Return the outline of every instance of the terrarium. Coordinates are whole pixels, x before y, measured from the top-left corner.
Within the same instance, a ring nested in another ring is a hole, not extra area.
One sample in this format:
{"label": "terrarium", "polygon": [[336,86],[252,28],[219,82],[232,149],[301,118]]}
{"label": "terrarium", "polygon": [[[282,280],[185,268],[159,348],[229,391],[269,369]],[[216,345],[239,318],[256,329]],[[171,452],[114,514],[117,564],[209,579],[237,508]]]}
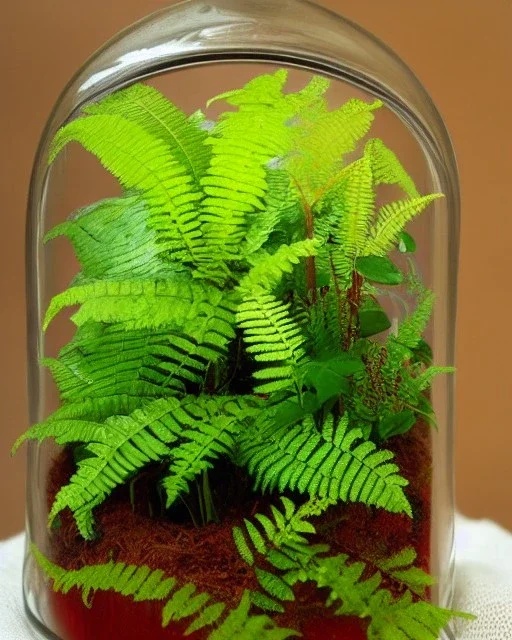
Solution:
{"label": "terrarium", "polygon": [[459,201],[455,160],[446,130],[428,95],[406,66],[376,39],[337,15],[301,0],[192,0],[158,12],[115,37],[82,68],[60,98],[41,142],[32,180],[28,222],[29,368],[31,427],[16,444],[29,440],[28,517],[24,588],[27,613],[43,637],[66,640],[157,639],[226,640],[336,639],[425,640],[450,637],[453,620],[467,616],[451,609],[453,557],[452,459],[453,360]]}

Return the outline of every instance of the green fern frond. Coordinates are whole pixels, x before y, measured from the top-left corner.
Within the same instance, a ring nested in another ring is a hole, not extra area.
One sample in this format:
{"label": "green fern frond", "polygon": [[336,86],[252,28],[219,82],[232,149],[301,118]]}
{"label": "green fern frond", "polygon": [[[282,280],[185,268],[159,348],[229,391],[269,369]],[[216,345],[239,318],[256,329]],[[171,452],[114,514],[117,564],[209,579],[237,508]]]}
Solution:
{"label": "green fern frond", "polygon": [[186,277],[177,277],[165,280],[101,280],[75,286],[56,296],[52,300],[46,314],[43,326],[45,330],[58,313],[68,306],[81,305],[80,309],[73,316],[73,322],[79,327],[91,321],[122,325],[127,330],[168,328],[175,331],[186,330],[189,335],[199,335],[210,329],[217,332],[221,343],[225,343],[234,337],[233,325],[234,321],[233,306],[228,296],[223,295],[222,291]]}
{"label": "green fern frond", "polygon": [[428,368],[423,372],[414,378],[414,384],[416,388],[417,394],[421,393],[431,387],[434,379],[439,375],[448,374],[452,374],[456,372],[456,368],[449,366],[433,366]]}
{"label": "green fern frond", "polygon": [[379,138],[368,140],[365,146],[364,154],[370,161],[374,184],[376,186],[383,184],[390,185],[397,185],[412,199],[420,196],[412,179],[394,153]]}
{"label": "green fern frond", "polygon": [[358,142],[366,135],[369,130],[374,118],[373,112],[383,105],[380,101],[369,103],[354,99],[347,102],[339,109],[325,113],[314,119],[310,126],[306,126],[303,131],[296,139],[297,153],[290,158],[289,169],[301,185],[307,198],[310,203],[315,202],[322,190],[336,172],[341,169],[343,158],[355,149]]}
{"label": "green fern frond", "polygon": [[219,402],[212,399],[204,402],[202,407],[193,405],[189,408],[185,407],[190,416],[186,420],[184,430],[179,434],[183,443],[172,448],[172,461],[162,483],[167,495],[167,507],[171,507],[179,497],[188,493],[190,489],[189,485],[192,480],[212,467],[214,461],[223,455],[232,454],[235,444],[235,438],[242,427],[236,415],[219,415]]}
{"label": "green fern frond", "polygon": [[[398,599],[394,599],[389,591],[382,588],[382,577],[379,571],[370,574],[365,562],[351,562],[347,555],[327,556],[329,546],[311,544],[307,536],[316,534],[315,528],[307,519],[319,515],[333,502],[313,500],[298,508],[288,498],[281,498],[285,507],[284,513],[273,507],[272,518],[259,514],[254,517],[262,532],[250,521],[245,522],[246,531],[236,527],[233,533],[238,548],[242,547],[250,553],[250,565],[254,566],[256,554],[263,556],[264,561],[274,567],[274,578],[282,581],[268,585],[266,580],[260,580],[261,587],[274,597],[268,603],[268,596],[263,596],[261,606],[279,607],[279,601],[289,599],[297,582],[313,582],[319,588],[328,590],[327,606],[334,606],[337,616],[351,615],[370,619],[369,633],[374,640],[385,638],[389,640],[437,640],[439,633],[454,617],[472,618],[466,614],[440,609],[425,601],[413,600],[410,590]],[[412,549],[405,549],[394,556],[379,563],[390,578],[404,587],[410,587],[419,597],[432,582],[429,576],[413,566],[417,553]],[[253,600],[258,607],[260,599],[256,596]],[[278,587],[281,583],[287,588],[283,591]],[[258,533],[256,541],[254,531]]]}
{"label": "green fern frond", "polygon": [[403,491],[409,482],[399,475],[397,465],[391,462],[393,455],[390,451],[377,449],[373,442],[367,441],[356,444],[362,437],[360,429],[349,429],[347,414],[335,426],[333,417],[329,415],[319,433],[312,417],[307,418],[297,425],[272,431],[267,428],[256,433],[249,431],[240,436],[240,461],[247,466],[249,473],[255,477],[256,486],[264,490],[290,490],[339,501],[361,502],[383,508],[390,512],[405,513],[412,517],[411,507]]}
{"label": "green fern frond", "polygon": [[[58,443],[85,442],[87,456],[78,462],[78,469],[68,484],[60,490],[51,509],[50,522],[65,508],[69,507],[73,512],[80,532],[84,538],[91,539],[94,534],[93,509],[104,501],[116,486],[123,484],[148,463],[173,459],[174,451],[196,438],[197,433],[205,433],[212,422],[222,414],[223,402],[229,402],[229,397],[216,402],[206,397],[190,397],[180,402],[173,398],[155,400],[128,416],[113,416],[100,424],[71,420],[49,421],[32,433],[33,437],[54,437]],[[229,448],[227,439],[231,435],[231,448],[234,444],[233,436],[236,429],[234,419],[230,422],[226,419],[220,426],[218,433],[219,443],[211,443],[210,449],[204,452],[204,456],[218,455]],[[181,479],[182,484],[187,478],[186,469],[183,465]],[[191,460],[195,450],[188,450]]]}
{"label": "green fern frond", "polygon": [[384,374],[394,378],[405,360],[410,359],[412,352],[420,343],[426,330],[431,318],[435,302],[435,297],[433,292],[422,287],[418,290],[419,296],[415,309],[399,324],[396,335],[390,335],[386,344],[388,357],[383,369]]}
{"label": "green fern frond", "polygon": [[282,279],[285,273],[291,273],[296,265],[304,258],[316,255],[319,241],[315,239],[311,240],[307,239],[288,245],[282,245],[274,254],[260,253],[254,261],[253,265],[249,272],[241,280],[239,286],[239,290],[243,296],[253,294],[257,292],[265,292],[270,291],[276,287]]}
{"label": "green fern frond", "polygon": [[137,84],[116,92],[97,103],[85,107],[83,111],[89,115],[106,115],[119,116],[142,127],[148,134],[165,142],[169,147],[173,155],[186,169],[188,174],[192,176],[196,185],[199,185],[200,179],[205,173],[209,163],[209,156],[208,149],[204,144],[208,134],[199,128],[195,122],[190,120],[186,115],[154,88],[143,84]]}
{"label": "green fern frond", "polygon": [[452,619],[457,617],[468,619],[473,617],[466,614],[437,607],[425,601],[414,601],[411,592],[407,591],[400,599],[396,601],[388,590],[381,588],[381,576],[378,572],[363,580],[366,565],[360,562],[348,563],[348,555],[339,556],[317,559],[309,571],[309,579],[313,580],[319,587],[329,589],[330,593],[327,604],[337,606],[336,615],[354,615],[371,618],[367,636],[373,640],[437,640],[440,633]]}
{"label": "green fern frond", "polygon": [[370,603],[370,608],[372,619],[368,629],[368,640],[438,640],[440,632],[454,619],[459,618],[465,620],[473,620],[474,616],[460,612],[437,607],[426,601],[414,601],[410,592],[406,592],[399,601],[394,601],[390,593],[383,589],[375,594]]}
{"label": "green fern frond", "polygon": [[85,566],[79,570],[68,571],[50,562],[39,550],[36,546],[32,544],[31,552],[40,567],[48,578],[53,581],[53,591],[66,594],[76,587],[81,591],[84,604],[89,608],[92,606],[92,598],[95,591],[114,591],[122,595],[133,597],[135,601],[163,601],[174,591],[177,585],[177,579],[166,577],[163,571],[152,571],[147,567],[143,566],[139,567],[111,561],[104,564]]}
{"label": "green fern frond", "polygon": [[57,226],[46,235],[45,241],[49,241],[61,236],[67,237],[72,243],[81,266],[81,275],[86,279],[113,278],[135,278],[168,277],[185,267],[165,260],[166,247],[158,243],[155,231],[148,227],[149,212],[143,198],[138,194],[128,194],[123,197],[104,200],[79,211],[73,218]]}
{"label": "green fern frond", "polygon": [[434,585],[436,581],[425,572],[414,565],[417,559],[417,552],[413,547],[407,547],[390,558],[374,561],[375,566],[394,580],[406,586],[412,592],[421,597],[425,595],[426,589]]}
{"label": "green fern frond", "polygon": [[399,324],[396,341],[410,349],[416,348],[423,336],[432,315],[435,301],[435,296],[433,292],[423,289],[421,293],[415,310]]}
{"label": "green fern frond", "polygon": [[[264,556],[265,560],[278,571],[272,573],[255,566],[256,576],[261,587],[267,594],[262,601],[255,592],[253,602],[259,607],[279,611],[283,610],[280,601],[293,601],[295,597],[291,587],[299,578],[305,579],[304,568],[319,554],[329,550],[326,545],[310,545],[305,534],[316,534],[315,527],[307,520],[311,517],[321,515],[333,502],[329,500],[313,499],[298,507],[289,499],[282,496],[281,501],[284,507],[284,512],[271,505],[271,517],[261,514],[256,514],[254,523],[246,519],[244,529],[236,526],[233,530],[233,537],[238,550],[243,559],[251,566],[255,565],[255,555]],[[280,576],[283,571],[287,572],[284,578]]]}
{"label": "green fern frond", "polygon": [[[59,443],[70,442],[86,442],[87,457],[78,462],[78,469],[69,482],[58,493],[52,506],[49,518],[50,524],[62,510],[69,507],[73,513],[81,535],[86,539],[92,539],[94,535],[94,522],[92,512],[118,486],[123,484],[138,471],[150,462],[160,461],[171,455],[170,445],[179,439],[180,424],[172,417],[172,413],[179,408],[179,401],[171,398],[157,400],[145,407],[137,410],[130,416],[112,416],[101,424],[78,425],[75,421],[47,422],[44,437],[54,436]],[[56,431],[53,435],[51,429]]]}
{"label": "green fern frond", "polygon": [[441,194],[433,194],[425,196],[412,198],[404,200],[393,202],[382,207],[379,211],[375,225],[370,231],[369,237],[364,247],[362,254],[366,256],[372,255],[381,256],[385,255],[394,248],[398,241],[400,233],[404,230],[405,226],[415,217],[422,213],[427,206],[437,199],[444,196]]}
{"label": "green fern frond", "polygon": [[79,329],[72,341],[61,350],[58,359],[44,359],[41,364],[48,366],[59,389],[62,400],[66,402],[77,402],[90,398],[99,400],[125,395],[139,399],[170,396],[184,391],[188,383],[201,384],[208,364],[217,361],[226,355],[226,341],[215,331],[190,328],[190,334],[183,332],[179,333],[164,329],[158,331],[140,330],[126,331],[123,326],[98,323],[88,323]]}
{"label": "green fern frond", "polygon": [[301,636],[295,631],[278,627],[268,616],[250,616],[251,598],[250,593],[246,590],[238,607],[229,614],[221,625],[208,636],[208,640],[251,640],[283,640],[295,636]]}
{"label": "green fern frond", "polygon": [[[287,74],[278,72],[272,76],[261,76],[241,90],[221,96],[217,99],[228,99],[239,108],[235,111],[224,112],[208,140],[212,150],[212,158],[206,174],[201,181],[205,196],[201,206],[200,219],[204,229],[205,237],[210,247],[214,247],[232,259],[237,259],[238,247],[246,233],[248,216],[264,209],[264,199],[267,192],[267,183],[266,179],[267,165],[272,159],[283,155],[290,146],[291,130],[284,125],[290,114],[281,105],[280,97]],[[254,102],[251,86],[258,85],[259,100]],[[265,89],[270,97],[265,99]]]}
{"label": "green fern frond", "polygon": [[66,570],[48,560],[33,544],[31,551],[37,563],[52,584],[53,591],[66,594],[75,588],[81,591],[84,604],[89,608],[93,606],[93,594],[98,591],[110,591],[132,598],[136,602],[154,601],[162,602],[162,627],[167,627],[171,621],[187,620],[189,623],[183,635],[187,636],[202,629],[214,627],[207,636],[210,640],[282,640],[299,634],[290,629],[279,628],[269,617],[260,615],[255,616],[250,613],[251,602],[249,591],[245,592],[238,607],[228,613],[224,603],[211,603],[211,597],[206,593],[197,593],[196,586],[190,583],[181,584],[174,577],[166,577],[162,570],[152,570],[146,566],[139,567],[111,561],[105,564],[87,565],[77,570]]}
{"label": "green fern frond", "polygon": [[345,176],[340,194],[342,201],[342,210],[339,217],[339,227],[332,239],[337,249],[331,253],[332,263],[341,286],[347,287],[350,283],[356,257],[361,253],[367,239],[370,221],[374,211],[375,195],[373,187],[373,176],[368,158],[364,157],[342,170]]}
{"label": "green fern frond", "polygon": [[268,188],[264,202],[264,210],[255,213],[247,217],[248,227],[244,245],[241,251],[242,255],[250,256],[263,247],[270,251],[284,243],[291,244],[294,240],[295,234],[298,238],[303,236],[304,214],[296,189],[292,184],[289,174],[281,169],[267,169],[267,182]]}
{"label": "green fern frond", "polygon": [[237,316],[238,325],[244,332],[244,341],[247,346],[247,352],[255,357],[256,362],[263,363],[263,368],[257,369],[253,375],[259,381],[266,381],[257,385],[254,389],[256,393],[268,393],[300,385],[299,370],[300,363],[306,354],[303,347],[305,340],[301,328],[290,316],[290,305],[282,302],[271,295],[263,293],[255,293],[245,297],[243,301],[238,307]]}
{"label": "green fern frond", "polygon": [[96,155],[108,171],[114,175],[125,189],[135,189],[142,194],[149,210],[151,225],[157,232],[160,242],[164,243],[174,260],[199,264],[208,258],[201,232],[201,226],[196,210],[203,194],[194,186],[192,177],[171,152],[169,146],[160,139],[150,135],[143,127],[117,115],[91,115],[76,120],[63,127],[55,136],[50,153],[50,162],[54,161],[63,148],[73,141],[78,142],[88,151]]}

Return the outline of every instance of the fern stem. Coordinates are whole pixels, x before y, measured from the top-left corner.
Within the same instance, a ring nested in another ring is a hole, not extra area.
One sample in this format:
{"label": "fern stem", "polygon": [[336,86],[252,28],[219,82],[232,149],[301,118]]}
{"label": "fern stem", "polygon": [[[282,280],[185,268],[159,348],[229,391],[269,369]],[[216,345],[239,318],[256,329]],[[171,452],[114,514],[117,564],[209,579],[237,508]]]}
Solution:
{"label": "fern stem", "polygon": [[[344,342],[342,338],[344,333],[345,319],[345,311],[343,301],[343,293],[339,283],[338,277],[335,268],[332,253],[329,253],[329,257],[331,273],[335,288],[338,312],[339,335],[342,342]],[[346,346],[343,343],[342,346]]]}
{"label": "fern stem", "polygon": [[183,496],[179,496],[183,504],[187,510],[190,516],[192,521],[195,528],[199,528],[199,525],[196,519],[193,511]]}
{"label": "fern stem", "polygon": [[[299,182],[293,177],[294,182],[300,195],[305,216],[306,235],[307,239],[311,240],[314,239],[314,219],[312,209]],[[311,295],[311,300],[314,305],[317,301],[316,272],[315,256],[310,256],[305,259],[306,269],[306,280],[307,290]]]}
{"label": "fern stem", "polygon": [[206,523],[206,518],[203,500],[203,496],[201,487],[197,481],[196,482],[196,487],[198,499],[199,508],[200,512],[201,524],[204,526]]}
{"label": "fern stem", "polygon": [[349,324],[345,347],[348,351],[357,338],[359,333],[358,318],[359,309],[361,302],[361,294],[363,281],[363,277],[354,270],[352,273],[352,283],[347,293],[347,298],[349,306],[350,314]]}
{"label": "fern stem", "polygon": [[202,487],[205,510],[206,521],[205,524],[207,524],[214,521],[218,522],[218,517],[215,508],[210,488],[209,480],[208,471],[205,470],[202,475]]}

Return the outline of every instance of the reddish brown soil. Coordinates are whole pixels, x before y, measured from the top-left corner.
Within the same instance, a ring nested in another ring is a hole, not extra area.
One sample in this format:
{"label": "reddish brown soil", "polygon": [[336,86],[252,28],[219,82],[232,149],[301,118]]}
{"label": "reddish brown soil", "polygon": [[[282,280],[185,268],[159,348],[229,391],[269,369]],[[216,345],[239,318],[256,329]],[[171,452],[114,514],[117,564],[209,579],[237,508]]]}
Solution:
{"label": "reddish brown soil", "polygon": [[[223,601],[230,607],[236,606],[244,590],[258,588],[253,571],[240,557],[232,540],[232,528],[246,517],[265,511],[268,503],[250,494],[234,509],[225,509],[221,523],[199,528],[138,512],[137,502],[144,502],[145,487],[142,481],[137,490],[134,511],[126,492],[119,491],[95,512],[99,537],[94,542],[85,542],[78,533],[70,512],[62,513],[59,527],[53,531],[48,552],[53,561],[69,569],[76,569],[86,564],[98,564],[113,559],[129,564],[146,565],[197,586],[198,590],[208,592],[214,601]],[[420,423],[406,435],[389,440],[385,445],[394,451],[401,471],[410,482],[407,493],[413,508],[414,518],[357,505],[343,505],[330,511],[316,522],[319,537],[330,544],[334,553],[346,553],[371,565],[372,559],[388,556],[408,546],[414,546],[418,553],[418,565],[428,571],[430,560],[431,447],[429,427]],[[157,603],[137,603],[111,592],[95,594],[91,608],[87,610],[77,590],[65,595],[53,594],[53,611],[62,640],[143,640],[181,640],[187,625],[177,624],[161,629],[161,606]],[[366,623],[356,618],[333,617],[324,607],[325,595],[308,584],[298,587],[296,601],[289,604],[286,614],[275,617],[279,624],[300,630],[306,640],[366,640]],[[70,476],[74,467],[71,456],[64,452],[55,462],[49,480],[49,502]],[[198,632],[186,637],[192,640],[204,640],[208,633]],[[386,585],[397,592],[397,585]]]}

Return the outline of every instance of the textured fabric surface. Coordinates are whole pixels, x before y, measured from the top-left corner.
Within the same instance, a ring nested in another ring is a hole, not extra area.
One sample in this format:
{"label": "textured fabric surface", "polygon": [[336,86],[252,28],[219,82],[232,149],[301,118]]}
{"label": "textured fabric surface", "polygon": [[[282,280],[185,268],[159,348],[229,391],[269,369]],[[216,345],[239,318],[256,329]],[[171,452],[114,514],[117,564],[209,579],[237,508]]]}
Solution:
{"label": "textured fabric surface", "polygon": [[[472,612],[478,616],[478,620],[457,630],[457,640],[512,640],[512,535],[489,520],[474,521],[458,516],[456,528],[457,551],[456,588],[456,607],[460,610]],[[24,537],[21,535],[0,543],[0,640],[32,640],[39,637],[31,628],[25,617],[21,593],[21,578]]]}

